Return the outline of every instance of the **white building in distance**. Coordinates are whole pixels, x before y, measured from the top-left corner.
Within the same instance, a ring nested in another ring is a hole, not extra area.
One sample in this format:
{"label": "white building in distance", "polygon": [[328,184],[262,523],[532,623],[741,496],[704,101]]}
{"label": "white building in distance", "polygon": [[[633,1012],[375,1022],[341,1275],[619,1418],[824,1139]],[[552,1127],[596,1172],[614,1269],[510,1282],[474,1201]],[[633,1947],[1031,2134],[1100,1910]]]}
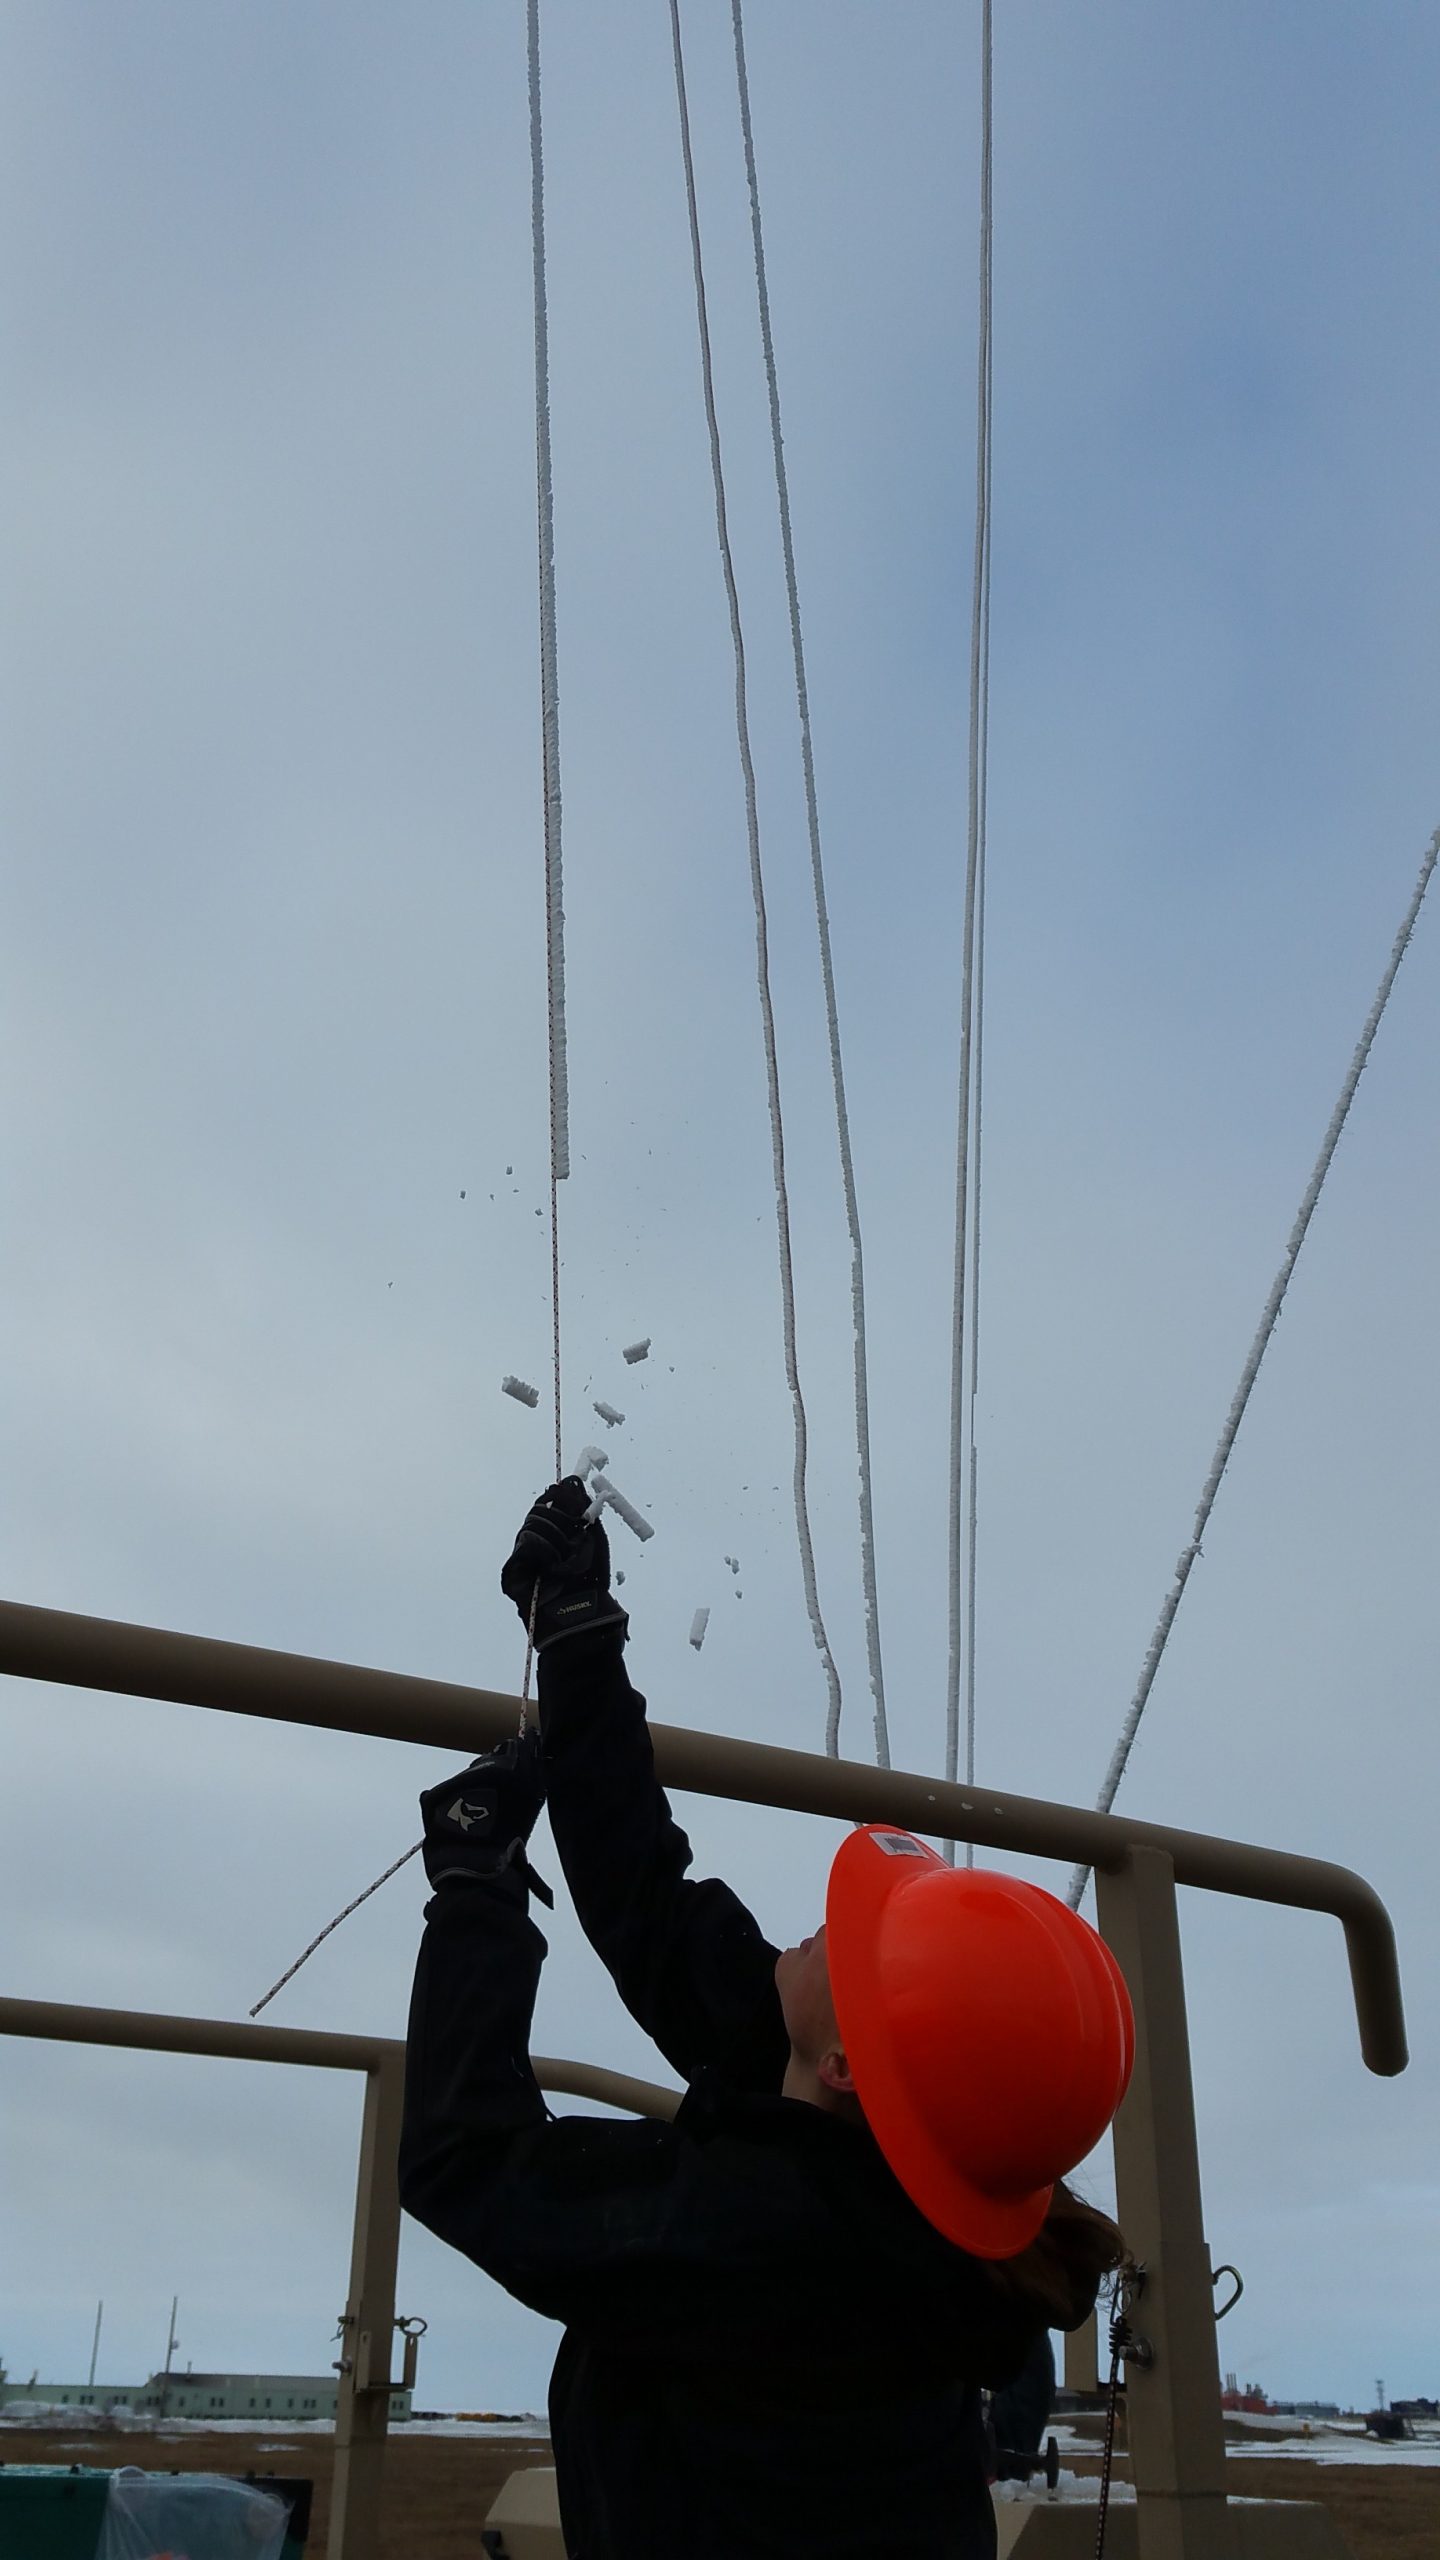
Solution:
{"label": "white building in distance", "polygon": [[[28,2404],[88,2410],[100,2417],[110,2414],[193,2419],[334,2420],[339,2388],[337,2376],[194,2373],[153,2373],[145,2384],[128,2386],[49,2384],[36,2380],[21,2386],[0,2378],[0,2412]],[[398,2387],[390,2392],[389,2422],[402,2423],[411,2416],[412,2392]]]}

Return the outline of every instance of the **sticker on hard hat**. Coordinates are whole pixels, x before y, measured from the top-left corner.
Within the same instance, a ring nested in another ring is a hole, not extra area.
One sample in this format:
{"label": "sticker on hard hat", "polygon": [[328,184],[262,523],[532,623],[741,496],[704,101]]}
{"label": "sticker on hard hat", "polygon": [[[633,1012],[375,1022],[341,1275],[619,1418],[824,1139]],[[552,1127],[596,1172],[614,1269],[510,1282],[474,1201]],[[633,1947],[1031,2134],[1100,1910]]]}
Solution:
{"label": "sticker on hard hat", "polygon": [[910,1856],[926,1859],[932,1858],[936,1855],[928,1846],[908,1833],[877,1831],[868,1835],[876,1848],[891,1856]]}

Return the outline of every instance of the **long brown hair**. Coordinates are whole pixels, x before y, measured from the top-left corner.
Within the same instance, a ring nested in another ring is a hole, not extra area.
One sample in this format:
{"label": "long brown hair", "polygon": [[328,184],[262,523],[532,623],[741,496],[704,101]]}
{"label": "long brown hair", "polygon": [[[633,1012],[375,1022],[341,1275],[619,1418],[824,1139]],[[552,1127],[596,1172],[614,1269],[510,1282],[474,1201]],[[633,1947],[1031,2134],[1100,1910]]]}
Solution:
{"label": "long brown hair", "polygon": [[992,2266],[992,2274],[1000,2294],[1020,2307],[1033,2305],[1050,2328],[1066,2329],[1078,2326],[1092,2309],[1102,2277],[1120,2267],[1129,2253],[1117,2224],[1063,2181],[1057,2181],[1042,2230],[1024,2252]]}

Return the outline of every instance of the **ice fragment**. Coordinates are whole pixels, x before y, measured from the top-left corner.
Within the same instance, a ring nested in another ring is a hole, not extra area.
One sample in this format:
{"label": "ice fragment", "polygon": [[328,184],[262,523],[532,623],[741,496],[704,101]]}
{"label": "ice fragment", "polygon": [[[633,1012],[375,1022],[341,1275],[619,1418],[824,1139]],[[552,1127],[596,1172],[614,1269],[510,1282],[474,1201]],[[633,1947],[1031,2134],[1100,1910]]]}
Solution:
{"label": "ice fragment", "polygon": [[622,1356],[627,1364],[634,1365],[648,1358],[651,1345],[651,1338],[647,1337],[623,1349]]}
{"label": "ice fragment", "polygon": [[538,1406],[539,1398],[539,1389],[519,1378],[509,1374],[502,1379],[502,1391],[531,1408]]}
{"label": "ice fragment", "polygon": [[689,1643],[698,1652],[703,1644],[710,1614],[708,1607],[700,1607],[694,1614],[689,1635]]}
{"label": "ice fragment", "polygon": [[603,1399],[594,1399],[592,1405],[592,1410],[608,1425],[614,1429],[623,1425],[625,1418],[624,1414]]}
{"label": "ice fragment", "polygon": [[606,1505],[614,1509],[640,1540],[645,1541],[654,1535],[653,1526],[609,1481],[602,1473],[596,1472],[591,1479],[591,1503],[587,1518],[595,1518]]}

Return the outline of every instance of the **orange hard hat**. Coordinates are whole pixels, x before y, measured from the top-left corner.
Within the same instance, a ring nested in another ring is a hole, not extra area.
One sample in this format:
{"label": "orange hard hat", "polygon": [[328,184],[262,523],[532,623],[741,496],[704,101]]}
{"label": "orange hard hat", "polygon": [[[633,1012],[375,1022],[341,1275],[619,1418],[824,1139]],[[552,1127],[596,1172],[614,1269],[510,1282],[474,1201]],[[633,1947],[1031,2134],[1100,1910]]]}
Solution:
{"label": "orange hard hat", "polygon": [[837,1851],[829,1876],[826,1917],[829,1973],[839,2032],[865,2117],[898,2181],[930,2222],[957,2245],[984,2259],[1014,2256],[1036,2236],[1048,2210],[1054,2181],[1082,2161],[1106,2129],[1126,2089],[1134,2057],[1133,2012],[1121,1969],[1097,1931],[1050,1893],[1022,1879],[979,1869],[955,1868],[907,1831],[872,1825],[854,1830]]}

